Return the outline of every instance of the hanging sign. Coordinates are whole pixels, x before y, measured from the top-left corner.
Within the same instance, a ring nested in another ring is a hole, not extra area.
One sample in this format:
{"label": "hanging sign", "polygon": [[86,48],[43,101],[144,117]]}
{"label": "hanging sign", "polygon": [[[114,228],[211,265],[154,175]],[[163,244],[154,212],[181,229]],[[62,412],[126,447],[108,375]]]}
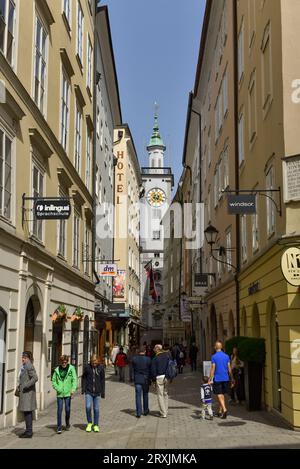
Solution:
{"label": "hanging sign", "polygon": [[180,304],[180,317],[182,322],[191,322],[191,312],[190,310],[188,298],[184,297],[181,297]]}
{"label": "hanging sign", "polygon": [[293,247],[286,250],[283,254],[281,260],[281,266],[282,272],[284,276],[288,283],[294,286],[300,286],[300,248]]}
{"label": "hanging sign", "polygon": [[231,214],[255,214],[256,212],[256,196],[254,195],[249,194],[247,195],[229,195],[227,196],[228,208],[228,213]]}
{"label": "hanging sign", "polygon": [[71,214],[71,205],[70,200],[66,199],[46,199],[40,198],[35,201],[34,207],[34,211],[36,219],[41,220],[47,220],[45,219],[51,220],[68,219]]}
{"label": "hanging sign", "polygon": [[99,276],[108,277],[113,277],[117,276],[118,272],[117,271],[117,265],[115,264],[100,264],[99,269]]}
{"label": "hanging sign", "polygon": [[194,275],[194,287],[208,287],[208,274],[196,273]]}
{"label": "hanging sign", "polygon": [[285,158],[283,162],[283,170],[284,192],[284,202],[296,201],[300,201],[300,155],[297,156]]}

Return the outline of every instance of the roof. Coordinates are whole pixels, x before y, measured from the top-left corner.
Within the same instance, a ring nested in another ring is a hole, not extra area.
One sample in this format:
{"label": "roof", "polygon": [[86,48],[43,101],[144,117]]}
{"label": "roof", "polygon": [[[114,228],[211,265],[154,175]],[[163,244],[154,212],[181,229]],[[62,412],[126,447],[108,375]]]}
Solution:
{"label": "roof", "polygon": [[154,122],[152,135],[148,146],[147,149],[148,150],[152,148],[153,147],[162,147],[163,150],[167,149],[160,135],[159,127],[158,122],[158,116],[156,113],[154,116]]}

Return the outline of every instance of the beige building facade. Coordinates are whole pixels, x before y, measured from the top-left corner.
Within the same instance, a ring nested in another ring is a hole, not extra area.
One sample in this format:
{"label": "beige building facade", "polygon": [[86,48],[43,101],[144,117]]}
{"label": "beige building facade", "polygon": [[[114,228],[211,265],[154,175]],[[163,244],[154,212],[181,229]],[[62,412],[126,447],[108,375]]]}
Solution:
{"label": "beige building facade", "polygon": [[[0,251],[1,255],[0,276],[0,329],[1,333],[0,386],[1,390],[0,427],[11,425],[17,420],[17,400],[14,396],[20,366],[21,354],[24,349],[32,351],[39,379],[37,386],[38,410],[43,409],[56,397],[51,385],[51,373],[61,353],[68,353],[79,375],[93,348],[94,292],[94,280],[92,274],[92,262],[93,126],[93,64],[94,2],[86,0],[77,1],[37,0],[23,1],[1,1],[1,14],[5,19],[0,38],[0,77],[7,93],[0,106]],[[71,217],[64,221],[51,220],[41,221],[36,219],[33,209],[34,201],[27,197],[70,197]],[[64,318],[55,320],[58,312]]]}
{"label": "beige building facade", "polygon": [[139,344],[141,319],[140,302],[140,249],[139,230],[140,216],[139,207],[141,180],[141,175],[139,163],[133,139],[128,125],[124,124],[115,128],[114,135],[114,154],[117,159],[117,163],[115,171],[115,225],[114,258],[118,266],[119,274],[115,279],[113,294],[113,300],[114,304],[110,318],[112,322],[114,341],[120,344]]}

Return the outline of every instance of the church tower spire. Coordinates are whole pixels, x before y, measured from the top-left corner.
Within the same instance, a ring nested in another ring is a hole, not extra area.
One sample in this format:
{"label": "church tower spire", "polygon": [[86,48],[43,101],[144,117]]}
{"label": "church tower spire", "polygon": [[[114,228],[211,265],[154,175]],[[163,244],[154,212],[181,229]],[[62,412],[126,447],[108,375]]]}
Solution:
{"label": "church tower spire", "polygon": [[149,156],[149,167],[154,168],[159,168],[164,166],[164,153],[166,148],[160,134],[158,122],[158,108],[155,104],[154,122],[153,129],[149,144],[147,147],[147,149]]}

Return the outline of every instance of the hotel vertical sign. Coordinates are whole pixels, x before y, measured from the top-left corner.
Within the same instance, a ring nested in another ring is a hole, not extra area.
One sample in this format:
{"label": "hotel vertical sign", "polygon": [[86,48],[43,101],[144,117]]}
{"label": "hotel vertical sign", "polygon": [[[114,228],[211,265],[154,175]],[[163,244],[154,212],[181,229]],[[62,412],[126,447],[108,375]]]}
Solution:
{"label": "hotel vertical sign", "polygon": [[124,191],[125,174],[124,169],[124,151],[118,151],[117,154],[116,178],[117,182],[116,183],[116,201],[117,205],[122,204],[120,195],[123,195]]}

